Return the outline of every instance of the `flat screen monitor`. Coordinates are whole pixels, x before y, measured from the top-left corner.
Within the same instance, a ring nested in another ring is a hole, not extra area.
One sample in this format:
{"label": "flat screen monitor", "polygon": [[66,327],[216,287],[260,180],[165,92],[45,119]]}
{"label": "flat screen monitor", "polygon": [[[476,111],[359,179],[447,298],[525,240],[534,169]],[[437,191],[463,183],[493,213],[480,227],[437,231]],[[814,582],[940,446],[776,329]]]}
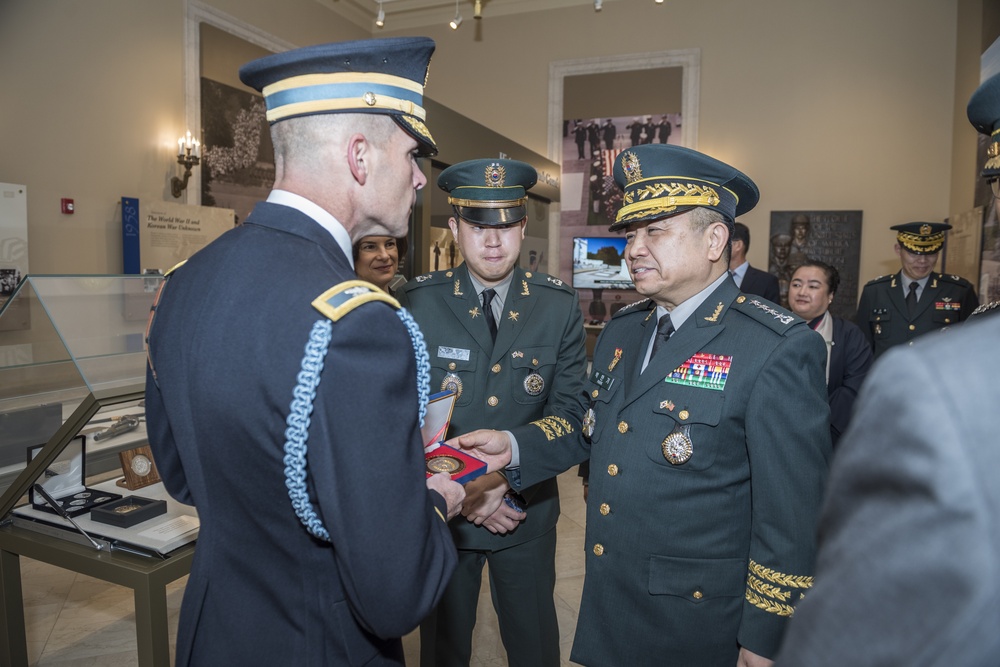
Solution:
{"label": "flat screen monitor", "polygon": [[612,237],[574,237],[572,286],[577,289],[634,289],[625,261],[625,252],[626,240],[624,236]]}

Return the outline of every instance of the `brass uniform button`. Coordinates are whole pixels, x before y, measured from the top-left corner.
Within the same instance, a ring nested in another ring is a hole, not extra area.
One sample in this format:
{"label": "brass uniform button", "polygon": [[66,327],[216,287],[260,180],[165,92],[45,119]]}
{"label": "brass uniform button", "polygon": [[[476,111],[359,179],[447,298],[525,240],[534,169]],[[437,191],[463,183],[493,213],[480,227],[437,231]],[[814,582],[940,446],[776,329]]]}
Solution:
{"label": "brass uniform button", "polygon": [[450,362],[448,365],[448,369],[450,370],[454,370],[456,369],[456,365],[454,362]]}
{"label": "brass uniform button", "polygon": [[453,272],[452,271],[448,271],[445,275],[449,278],[453,276]]}
{"label": "brass uniform button", "polygon": [[598,543],[594,545],[593,549],[593,553],[597,556],[599,556],[603,555],[604,551],[604,546]]}
{"label": "brass uniform button", "polygon": [[617,465],[613,464],[610,464],[607,469],[610,476],[615,476],[617,475],[619,470]]}
{"label": "brass uniform button", "polygon": [[700,600],[704,597],[702,592],[699,590],[695,590],[692,595],[693,599]]}
{"label": "brass uniform button", "polygon": [[618,425],[618,429],[620,433],[625,434],[628,430],[629,426],[627,422],[625,421],[621,421]]}
{"label": "brass uniform button", "polygon": [[596,390],[593,390],[591,395],[592,395],[593,398],[597,398],[599,395],[599,390],[595,389]]}
{"label": "brass uniform button", "polygon": [[741,295],[736,299],[737,303],[741,304],[745,302],[746,301],[746,297],[742,295]]}
{"label": "brass uniform button", "polygon": [[490,396],[487,401],[490,407],[496,407],[499,403],[499,398],[496,396]]}
{"label": "brass uniform button", "polygon": [[950,318],[947,318],[943,321],[945,321],[945,323],[950,323]]}
{"label": "brass uniform button", "polygon": [[530,272],[525,272],[525,277],[527,278],[531,278],[533,274],[529,271]]}
{"label": "brass uniform button", "polygon": [[908,328],[909,328],[910,332],[911,331],[915,330],[915,325],[911,324],[910,324]]}
{"label": "brass uniform button", "polygon": [[501,365],[498,363],[492,367],[492,372],[495,373],[499,373],[501,370]]}
{"label": "brass uniform button", "polygon": [[606,503],[602,503],[600,506],[599,510],[601,514],[605,516],[609,514],[610,512],[610,506]]}
{"label": "brass uniform button", "polygon": [[539,362],[538,361],[536,358],[533,358],[532,361],[533,366],[537,366]]}
{"label": "brass uniform button", "polygon": [[688,411],[686,410],[681,410],[678,415],[678,417],[682,420],[687,420],[690,416]]}

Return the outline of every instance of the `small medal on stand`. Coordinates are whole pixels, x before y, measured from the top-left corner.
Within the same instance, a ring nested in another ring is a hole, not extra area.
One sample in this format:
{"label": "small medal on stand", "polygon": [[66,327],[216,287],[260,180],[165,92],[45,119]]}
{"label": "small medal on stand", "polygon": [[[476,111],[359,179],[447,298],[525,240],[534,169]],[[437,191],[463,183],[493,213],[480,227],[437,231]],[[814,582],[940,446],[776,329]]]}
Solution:
{"label": "small medal on stand", "polygon": [[117,485],[133,491],[157,483],[161,481],[149,445],[119,452],[120,463],[124,474],[124,479],[118,481]]}

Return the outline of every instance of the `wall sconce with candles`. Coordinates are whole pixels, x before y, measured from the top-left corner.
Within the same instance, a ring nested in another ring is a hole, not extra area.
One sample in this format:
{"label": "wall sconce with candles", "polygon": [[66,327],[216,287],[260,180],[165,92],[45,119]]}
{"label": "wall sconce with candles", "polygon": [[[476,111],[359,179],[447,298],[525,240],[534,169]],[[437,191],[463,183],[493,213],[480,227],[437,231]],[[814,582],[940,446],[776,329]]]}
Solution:
{"label": "wall sconce with candles", "polygon": [[175,176],[171,179],[171,190],[172,194],[175,198],[179,198],[188,185],[189,180],[191,176],[191,169],[200,163],[200,141],[192,138],[190,131],[188,131],[185,137],[178,138],[178,148],[177,163],[183,166],[185,169],[182,179]]}

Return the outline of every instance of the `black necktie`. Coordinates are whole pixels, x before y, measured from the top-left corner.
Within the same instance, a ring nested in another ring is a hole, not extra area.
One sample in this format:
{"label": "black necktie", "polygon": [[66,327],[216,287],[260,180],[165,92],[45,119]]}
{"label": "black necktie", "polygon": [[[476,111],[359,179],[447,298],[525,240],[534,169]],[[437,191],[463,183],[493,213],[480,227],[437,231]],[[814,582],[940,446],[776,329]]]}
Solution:
{"label": "black necktie", "polygon": [[912,317],[916,308],[917,302],[917,295],[918,283],[916,281],[909,283],[909,291],[906,297],[906,302],[909,316]]}
{"label": "black necktie", "polygon": [[497,325],[491,303],[496,295],[496,291],[491,288],[487,288],[482,293],[484,313],[491,336],[495,343],[497,333]]}
{"label": "black necktie", "polygon": [[670,336],[675,331],[668,312],[660,317],[658,321],[657,330],[654,336],[650,360],[652,360],[662,345]]}

